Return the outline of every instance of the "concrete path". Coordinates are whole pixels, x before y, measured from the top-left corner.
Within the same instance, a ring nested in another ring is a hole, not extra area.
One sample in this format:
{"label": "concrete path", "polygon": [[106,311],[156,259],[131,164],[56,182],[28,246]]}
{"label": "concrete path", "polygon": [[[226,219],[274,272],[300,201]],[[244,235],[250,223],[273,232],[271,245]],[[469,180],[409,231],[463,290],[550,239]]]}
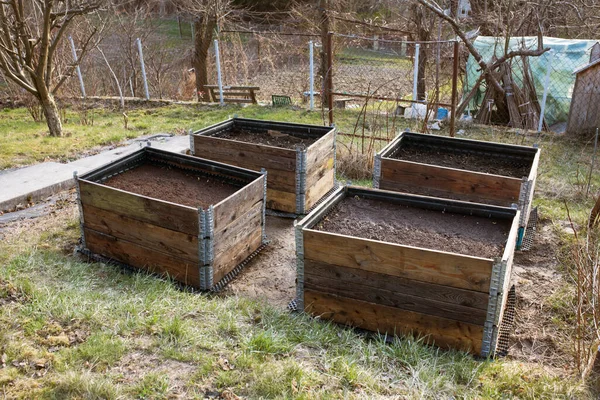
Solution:
{"label": "concrete path", "polygon": [[140,138],[129,141],[127,145],[110,150],[88,157],[64,164],[53,162],[47,162],[6,172],[0,174],[0,211],[11,211],[25,206],[29,203],[41,200],[61,191],[74,187],[73,173],[82,174],[93,169],[106,164],[135,151],[149,142],[152,147],[178,153],[185,153],[189,148],[189,136],[172,136],[159,134]]}

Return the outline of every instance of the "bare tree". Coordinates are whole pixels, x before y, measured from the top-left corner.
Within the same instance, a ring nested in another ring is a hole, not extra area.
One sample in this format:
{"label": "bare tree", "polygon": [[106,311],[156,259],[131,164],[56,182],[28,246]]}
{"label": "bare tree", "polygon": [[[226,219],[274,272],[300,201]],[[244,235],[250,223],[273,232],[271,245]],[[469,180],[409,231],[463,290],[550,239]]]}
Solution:
{"label": "bare tree", "polygon": [[[57,75],[54,66],[57,48],[73,20],[80,16],[92,13],[101,6],[103,0],[37,0],[29,2],[22,0],[3,0],[0,4],[0,68],[6,77],[37,98],[43,110],[51,136],[62,136],[62,125],[58,109],[54,97],[56,93],[66,80],[73,72],[76,65],[71,63],[62,73]],[[98,31],[93,28],[80,47],[79,60],[85,55],[92,39]]]}
{"label": "bare tree", "polygon": [[196,78],[196,90],[199,101],[209,101],[209,96],[206,86],[208,83],[208,71],[207,64],[208,52],[214,36],[219,24],[228,14],[231,10],[231,0],[175,0],[181,12],[191,15],[194,19],[194,33],[193,44],[192,65],[194,69]]}
{"label": "bare tree", "polygon": [[471,99],[482,80],[485,80],[489,86],[493,86],[500,96],[505,96],[506,92],[494,71],[500,66],[513,58],[521,56],[539,56],[549,50],[549,48],[543,48],[543,41],[539,32],[540,40],[538,40],[538,49],[534,50],[523,49],[511,51],[506,51],[502,57],[486,62],[468,37],[466,31],[459,21],[446,13],[434,0],[413,0],[427,8],[443,20],[450,25],[455,34],[459,37],[482,70],[482,74],[480,79],[475,85],[473,90],[464,98],[462,103],[457,109],[457,114],[460,115],[465,106]]}

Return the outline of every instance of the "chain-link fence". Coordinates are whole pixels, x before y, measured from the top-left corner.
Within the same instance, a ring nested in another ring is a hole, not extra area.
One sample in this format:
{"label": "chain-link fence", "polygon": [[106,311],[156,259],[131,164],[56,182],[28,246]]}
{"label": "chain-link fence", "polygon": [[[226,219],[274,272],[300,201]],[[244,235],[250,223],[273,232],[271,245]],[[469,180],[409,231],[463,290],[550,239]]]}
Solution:
{"label": "chain-link fence", "polygon": [[[490,82],[484,81],[479,86],[477,83],[481,76],[480,68],[471,55],[468,59],[465,78],[464,97],[473,94],[466,111],[476,122],[498,124],[520,129],[536,130],[548,130],[560,133],[585,134],[595,130],[599,125],[600,112],[595,101],[600,99],[600,74],[598,70],[594,74],[593,49],[599,47],[595,41],[544,38],[543,46],[549,50],[539,56],[515,57],[495,69],[497,81],[502,91]],[[474,41],[475,48],[479,51],[485,61],[489,62],[504,55],[506,51],[529,50],[538,50],[537,37],[512,38],[507,44],[503,38],[481,37]]]}
{"label": "chain-link fence", "polygon": [[334,63],[333,84],[334,92],[357,97],[363,96],[382,97],[393,99],[444,102],[450,105],[453,70],[453,50],[454,42],[412,42],[390,38],[376,37],[369,38],[350,35],[336,35],[334,41]]}
{"label": "chain-link fence", "polygon": [[[260,88],[257,95],[259,101],[270,102],[272,95],[281,96],[288,96],[296,103],[307,101],[310,86],[309,57],[309,42],[317,37],[303,34],[260,32],[225,32],[219,34],[219,44],[221,55],[221,64],[223,85],[235,85],[256,86]],[[320,67],[319,48],[315,46],[313,61],[315,74],[315,91],[320,91],[320,81],[317,76]]]}

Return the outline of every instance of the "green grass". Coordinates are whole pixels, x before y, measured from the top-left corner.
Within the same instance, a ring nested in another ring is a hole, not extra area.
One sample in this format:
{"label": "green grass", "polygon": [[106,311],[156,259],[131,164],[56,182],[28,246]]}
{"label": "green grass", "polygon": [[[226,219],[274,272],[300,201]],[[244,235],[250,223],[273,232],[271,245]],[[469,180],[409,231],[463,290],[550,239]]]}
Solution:
{"label": "green grass", "polygon": [[[124,273],[117,268],[99,263],[86,263],[60,250],[75,245],[79,227],[73,222],[76,208],[66,204],[57,214],[39,218],[30,228],[7,237],[0,245],[0,303],[0,354],[5,354],[7,368],[0,369],[0,392],[16,398],[165,398],[179,394],[187,398],[202,398],[208,393],[220,393],[226,390],[252,398],[363,398],[367,397],[418,398],[591,398],[590,394],[578,381],[553,374],[539,365],[506,360],[485,361],[457,351],[442,351],[409,338],[386,338],[382,336],[361,334],[330,323],[276,309],[264,303],[234,296],[208,296],[179,290],[172,283],[142,274]],[[228,360],[229,368],[223,368],[223,359]]]}
{"label": "green grass", "polygon": [[[186,398],[202,398],[227,391],[250,398],[514,398],[593,398],[593,394],[581,382],[539,364],[507,359],[493,361],[479,360],[458,351],[443,351],[422,344],[419,340],[366,335],[303,315],[292,314],[258,301],[232,296],[210,296],[181,291],[172,283],[142,274],[131,274],[101,263],[86,263],[70,254],[79,236],[76,206],[66,203],[54,213],[31,221],[12,231],[0,232],[4,237],[0,244],[0,354],[7,365],[0,369],[0,393],[9,398],[116,398],[169,398],[179,394]],[[66,129],[70,136],[53,140],[34,133],[46,130],[44,125],[30,122],[25,110],[8,110],[0,113],[0,159],[4,168],[33,163],[44,159],[69,160],[82,150],[109,143],[118,143],[129,135],[165,132],[180,133],[212,124],[235,114],[246,117],[323,124],[321,113],[289,108],[173,106],[156,109],[129,111],[129,125],[144,128],[124,130],[119,112],[97,110],[92,127],[77,124],[75,111],[67,111]],[[540,206],[543,218],[560,221],[565,219],[564,201],[568,202],[575,219],[583,222],[594,198],[585,195],[587,172],[592,154],[590,146],[574,144],[567,138],[518,134],[495,128],[469,127],[463,137],[529,145],[540,144],[542,155],[535,204]],[[558,312],[558,324],[566,324],[565,304],[573,289],[567,285],[548,299],[549,308]],[[336,123],[345,131],[353,130],[357,111],[336,112]],[[592,194],[600,188],[600,176],[592,174]],[[368,180],[354,182],[368,186]],[[223,368],[225,358],[231,367]]]}

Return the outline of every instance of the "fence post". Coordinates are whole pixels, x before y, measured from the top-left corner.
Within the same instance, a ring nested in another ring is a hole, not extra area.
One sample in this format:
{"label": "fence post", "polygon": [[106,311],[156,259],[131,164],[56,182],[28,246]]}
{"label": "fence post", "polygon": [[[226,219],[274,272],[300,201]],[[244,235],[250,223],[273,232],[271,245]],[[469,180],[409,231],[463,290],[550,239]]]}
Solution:
{"label": "fence post", "polygon": [[455,135],[456,114],[457,104],[457,90],[459,63],[459,49],[460,43],[457,41],[454,42],[453,61],[453,68],[452,87],[452,91],[450,123],[450,137],[454,137]]}
{"label": "fence post", "polygon": [[329,114],[329,122],[332,126],[334,122],[333,109],[333,61],[333,32],[328,32],[327,41],[327,94]]}
{"label": "fence post", "polygon": [[312,39],[309,43],[309,88],[310,110],[312,111],[314,108],[314,49],[314,45]]}
{"label": "fence post", "polygon": [[547,69],[544,84],[544,89],[538,126],[538,132],[542,131],[545,113],[546,104],[550,81],[550,77],[551,67],[554,55],[554,52],[551,48],[548,53]]}
{"label": "fence post", "polygon": [[219,92],[220,104],[222,106],[224,106],[223,89],[221,71],[221,69],[219,51],[219,43],[217,39],[215,39],[214,42],[215,55],[216,59],[215,60],[217,71],[217,76]]}
{"label": "fence post", "polygon": [[413,83],[413,91],[412,100],[417,102],[418,98],[417,88],[418,84],[418,68],[419,62],[420,44],[416,42],[415,46],[414,61]]}
{"label": "fence post", "polygon": [[136,41],[137,42],[138,50],[140,59],[141,69],[144,87],[145,96],[146,100],[149,100],[150,98],[145,67],[142,46],[141,41],[138,37]]}
{"label": "fence post", "polygon": [[76,70],[78,77],[83,98],[86,98],[86,95],[85,88],[78,60],[75,47],[74,42],[71,36],[69,36],[68,39],[70,43],[74,62],[76,65]]}

